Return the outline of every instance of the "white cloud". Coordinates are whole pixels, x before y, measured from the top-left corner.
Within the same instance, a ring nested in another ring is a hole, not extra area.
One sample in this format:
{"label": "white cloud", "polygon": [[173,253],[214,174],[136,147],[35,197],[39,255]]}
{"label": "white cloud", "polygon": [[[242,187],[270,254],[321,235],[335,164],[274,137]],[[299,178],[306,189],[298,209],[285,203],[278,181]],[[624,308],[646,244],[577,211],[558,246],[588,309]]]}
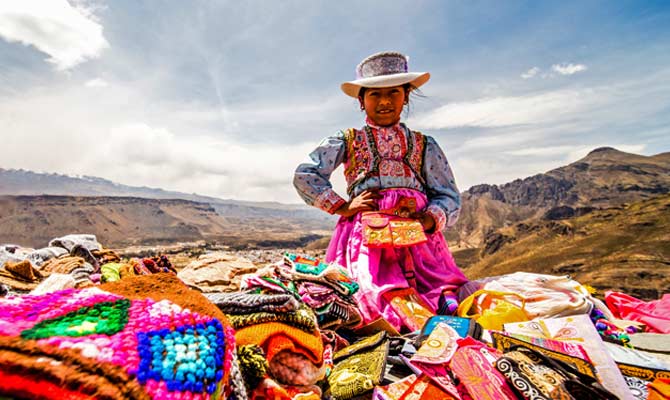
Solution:
{"label": "white cloud", "polygon": [[521,74],[521,78],[525,79],[529,79],[534,77],[540,72],[540,68],[538,67],[532,67],[527,71]]}
{"label": "white cloud", "polygon": [[[533,157],[541,157],[561,155],[567,154],[574,151],[575,147],[571,145],[559,145],[561,146],[539,147],[528,147],[503,151],[504,155],[505,154],[516,156]],[[586,146],[591,149],[596,148],[591,146]]]}
{"label": "white cloud", "polygon": [[[277,199],[296,201],[297,197],[291,183],[294,169],[314,144],[285,145],[269,144],[242,144],[225,137],[215,138],[200,136],[179,136],[167,128],[150,126],[145,123],[131,123],[111,127],[102,144],[86,156],[85,164],[105,171],[110,179],[136,185],[148,184],[165,188],[177,188],[182,191],[248,200]],[[115,157],[104,157],[112,153]]]}
{"label": "white cloud", "polygon": [[566,162],[573,162],[585,157],[588,153],[597,148],[604,147],[612,147],[620,151],[635,154],[643,154],[647,147],[645,144],[639,144],[595,143],[591,145],[574,146],[566,155]]}
{"label": "white cloud", "polygon": [[67,70],[87,60],[99,57],[101,52],[110,45],[103,36],[103,27],[92,18],[89,11],[81,8],[74,7],[65,0],[50,0],[46,1],[34,0],[5,0],[0,3],[0,37],[10,42],[17,42],[27,45],[31,45],[50,56],[47,61],[55,65],[58,70]]}
{"label": "white cloud", "polygon": [[589,68],[583,64],[561,63],[563,64],[555,64],[551,66],[552,70],[562,75],[572,75],[579,72],[585,71]]}
{"label": "white cloud", "polygon": [[419,129],[432,129],[466,127],[484,127],[488,128],[524,124],[544,123],[557,120],[566,114],[582,108],[594,100],[594,93],[589,90],[560,90],[556,91],[523,96],[487,98],[469,102],[452,103],[415,117],[408,122]]}
{"label": "white cloud", "polygon": [[110,86],[108,82],[100,78],[96,78],[88,81],[85,84],[86,87],[90,87],[94,88],[99,87],[105,87]]}
{"label": "white cloud", "polygon": [[596,143],[591,144],[573,145],[561,145],[541,147],[527,147],[502,151],[503,154],[515,156],[543,158],[561,156],[568,163],[578,160],[584,157],[593,150],[600,147],[611,147],[624,152],[639,154],[643,153],[646,148],[646,144]]}
{"label": "white cloud", "polygon": [[[211,127],[206,124],[187,124],[191,109],[182,105],[160,103],[145,99],[135,88],[115,84],[108,87],[104,97],[84,86],[73,84],[69,87],[35,90],[16,96],[0,98],[0,126],[11,134],[3,138],[2,155],[4,168],[21,168],[38,171],[97,176],[128,185],[147,186],[224,198],[292,203],[302,203],[292,184],[293,174],[296,167],[328,132],[318,133],[305,139],[279,142],[275,140],[249,140],[249,132],[255,132],[245,120],[246,112],[222,110],[241,125],[230,128],[225,123]],[[294,114],[261,108],[259,114],[274,118],[268,122],[284,127],[296,118]],[[337,171],[332,182],[337,190],[345,196],[342,172]],[[213,120],[216,112],[203,108],[197,116],[208,123]],[[307,106],[295,104],[292,109],[299,110]],[[158,107],[154,112],[149,112],[152,106]],[[39,109],[39,118],[34,117]],[[286,120],[280,120],[282,114]]]}

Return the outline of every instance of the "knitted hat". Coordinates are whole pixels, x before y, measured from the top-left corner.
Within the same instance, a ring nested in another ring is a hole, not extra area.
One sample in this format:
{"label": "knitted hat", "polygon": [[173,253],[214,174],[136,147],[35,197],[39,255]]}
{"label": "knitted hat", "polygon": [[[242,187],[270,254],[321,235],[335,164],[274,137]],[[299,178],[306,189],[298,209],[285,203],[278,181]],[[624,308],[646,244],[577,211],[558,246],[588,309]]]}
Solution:
{"label": "knitted hat", "polygon": [[258,345],[253,344],[251,345],[238,346],[237,356],[239,361],[239,365],[246,384],[248,389],[253,389],[263,380],[267,373],[268,368],[268,364],[263,351]]}
{"label": "knitted hat", "polygon": [[342,91],[349,96],[356,98],[358,97],[361,87],[374,88],[381,88],[399,86],[409,83],[418,88],[429,80],[430,76],[429,72],[409,72],[408,67],[408,57],[398,52],[381,52],[372,55],[364,59],[356,68],[356,80],[343,83],[341,86]]}
{"label": "knitted hat", "polygon": [[315,330],[313,333],[308,333],[300,329],[282,323],[274,322],[269,322],[250,326],[237,330],[235,334],[236,341],[238,346],[253,344],[260,346],[264,350],[267,360],[271,361],[276,354],[283,350],[288,350],[305,355],[308,358],[316,365],[320,365],[323,360],[323,344],[319,332]]}

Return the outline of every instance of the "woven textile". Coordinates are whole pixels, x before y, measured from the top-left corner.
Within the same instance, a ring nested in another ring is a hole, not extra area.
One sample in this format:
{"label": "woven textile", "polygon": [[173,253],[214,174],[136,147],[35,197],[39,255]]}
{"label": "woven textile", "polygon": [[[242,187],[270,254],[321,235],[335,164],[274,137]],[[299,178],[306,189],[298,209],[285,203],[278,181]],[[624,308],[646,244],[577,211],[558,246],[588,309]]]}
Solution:
{"label": "woven textile", "polygon": [[[94,288],[69,289],[38,296],[28,295],[0,299],[0,370],[20,375],[33,384],[20,390],[8,379],[0,380],[0,396],[13,396],[33,398],[69,398],[71,393],[112,399],[116,398],[207,399],[224,397],[231,391],[228,381],[235,349],[233,329],[225,321],[185,309],[169,300],[133,299]],[[64,392],[38,392],[54,384]]]}
{"label": "woven textile", "polygon": [[324,263],[317,258],[298,255],[290,253],[286,253],[284,257],[284,266],[291,269],[282,268],[278,268],[278,272],[286,276],[290,279],[298,281],[312,281],[327,285],[343,295],[347,296],[352,295],[358,291],[359,287],[358,283],[352,280],[348,272],[343,268],[335,263],[329,264]]}
{"label": "woven textile", "polygon": [[81,287],[92,284],[91,283],[89,276],[94,272],[94,267],[85,261],[84,258],[73,256],[67,256],[63,257],[50,259],[40,266],[40,271],[43,273],[58,273],[69,274],[75,279],[76,287]]}
{"label": "woven textile", "polygon": [[229,314],[228,318],[234,328],[237,329],[252,325],[269,322],[281,322],[295,327],[311,333],[317,328],[317,321],[313,311],[310,308],[303,304],[295,311],[275,313],[267,312],[260,312],[248,314],[235,315]]}
{"label": "woven textile", "polygon": [[208,300],[216,305],[223,312],[227,314],[247,314],[259,312],[289,312],[297,310],[300,306],[300,302],[296,298],[289,294],[259,294],[248,292],[237,292],[235,293],[209,293],[205,294]]}

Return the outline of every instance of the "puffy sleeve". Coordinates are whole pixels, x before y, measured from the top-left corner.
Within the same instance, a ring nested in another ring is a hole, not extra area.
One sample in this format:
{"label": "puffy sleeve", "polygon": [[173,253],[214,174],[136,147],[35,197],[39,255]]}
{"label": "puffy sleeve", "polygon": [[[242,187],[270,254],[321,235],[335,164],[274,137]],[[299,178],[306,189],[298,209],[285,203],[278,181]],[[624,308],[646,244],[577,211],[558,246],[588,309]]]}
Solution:
{"label": "puffy sleeve", "polygon": [[460,193],[456,185],[452,171],[446,157],[434,138],[426,135],[426,146],[423,169],[422,173],[425,179],[427,196],[429,201],[426,212],[434,218],[436,225],[436,232],[444,228],[453,226],[457,222],[461,207],[461,198]]}
{"label": "puffy sleeve", "polygon": [[332,173],[344,160],[346,149],[344,136],[344,132],[341,131],[336,134],[325,138],[307,157],[296,169],[294,176],[293,183],[301,198],[308,204],[319,208],[332,214],[341,206],[347,202],[333,190],[329,180]]}

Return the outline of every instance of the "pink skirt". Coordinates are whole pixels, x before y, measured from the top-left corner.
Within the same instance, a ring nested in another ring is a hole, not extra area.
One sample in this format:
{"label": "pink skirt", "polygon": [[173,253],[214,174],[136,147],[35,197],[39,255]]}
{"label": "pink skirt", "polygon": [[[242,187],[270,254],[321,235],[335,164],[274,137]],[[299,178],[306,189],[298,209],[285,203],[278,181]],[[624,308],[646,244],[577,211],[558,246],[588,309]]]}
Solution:
{"label": "pink skirt", "polygon": [[[441,293],[445,291],[454,291],[468,280],[457,266],[440,231],[428,235],[428,241],[422,244],[401,248],[370,248],[363,244],[361,215],[360,213],[351,218],[340,218],[337,224],[329,245],[326,256],[326,262],[335,262],[346,267],[350,274],[359,283],[360,288],[355,296],[365,323],[370,323],[381,316],[397,329],[404,325],[402,319],[383,297],[384,293],[391,290],[414,287],[423,300],[436,312]],[[383,196],[378,202],[379,209],[392,209],[402,197],[416,198],[417,210],[423,210],[427,205],[427,198],[423,193],[410,189],[399,188],[380,191],[379,194]],[[405,276],[408,269],[413,269],[415,279],[408,282]]]}

